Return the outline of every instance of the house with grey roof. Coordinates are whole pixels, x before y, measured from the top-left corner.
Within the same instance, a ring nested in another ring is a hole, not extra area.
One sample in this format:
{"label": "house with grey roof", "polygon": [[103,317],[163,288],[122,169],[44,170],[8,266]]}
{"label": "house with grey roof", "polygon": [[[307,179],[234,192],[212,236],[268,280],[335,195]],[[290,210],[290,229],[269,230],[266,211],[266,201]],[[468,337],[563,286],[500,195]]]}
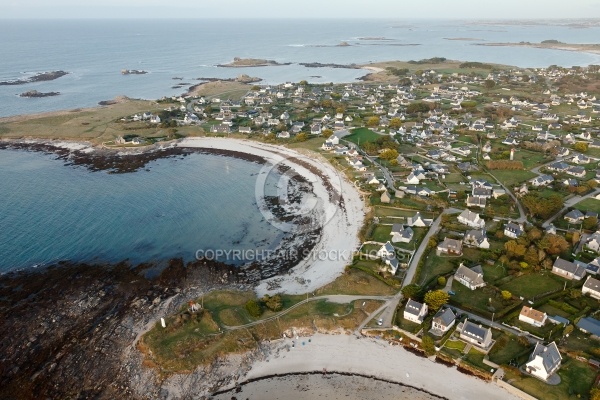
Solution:
{"label": "house with grey roof", "polygon": [[424,219],[418,211],[414,216],[406,218],[406,225],[408,226],[425,227],[429,226],[433,223],[431,219]]}
{"label": "house with grey roof", "polygon": [[408,226],[405,226],[401,224],[393,224],[391,232],[392,237],[391,241],[394,243],[400,242],[404,243],[408,243],[412,240],[414,236],[414,232],[412,228]]}
{"label": "house with grey roof", "polygon": [[594,298],[600,300],[600,280],[594,278],[590,276],[589,275],[586,281],[582,287],[582,294],[587,295],[585,294],[589,295]]}
{"label": "house with grey roof", "polygon": [[428,307],[427,304],[422,304],[411,299],[409,299],[404,309],[403,318],[415,323],[421,324],[427,315],[428,311]]}
{"label": "house with grey roof", "polygon": [[581,318],[576,325],[580,330],[584,332],[595,336],[600,338],[600,321],[590,317]]}
{"label": "house with grey roof", "polygon": [[379,257],[383,259],[390,258],[394,258],[395,256],[395,250],[391,243],[388,241],[378,250],[377,255]]}
{"label": "house with grey roof", "polygon": [[487,353],[490,350],[494,343],[492,336],[491,328],[482,326],[469,321],[468,319],[458,325],[457,330],[460,334],[460,339],[467,343],[477,347],[481,350]]}
{"label": "house with grey roof", "polygon": [[555,260],[553,265],[552,272],[557,275],[569,280],[581,280],[586,274],[586,269],[584,266],[575,264],[575,263],[562,259],[560,257]]}
{"label": "house with grey roof", "polygon": [[466,232],[464,237],[463,242],[466,246],[475,247],[485,249],[490,249],[490,244],[486,235],[485,229],[480,229],[478,230],[470,230]]}
{"label": "house with grey roof", "polygon": [[579,210],[575,209],[573,209],[573,210],[566,214],[565,214],[564,218],[567,222],[572,223],[578,223],[582,222],[585,218],[584,214]]}
{"label": "house with grey roof", "polygon": [[504,235],[511,238],[515,239],[522,235],[524,232],[523,227],[522,225],[511,222],[509,222],[505,227],[504,231]]}
{"label": "house with grey roof", "polygon": [[485,226],[485,222],[478,214],[471,211],[467,209],[462,212],[458,217],[458,222],[474,228],[482,228]]}
{"label": "house with grey roof", "polygon": [[472,290],[486,286],[484,279],[482,267],[478,265],[471,268],[467,268],[462,262],[454,275],[454,279],[465,286]]}
{"label": "house with grey roof", "polygon": [[432,326],[429,332],[436,336],[441,337],[452,328],[455,324],[456,320],[456,316],[450,308],[440,309],[434,316],[432,322]]}
{"label": "house with grey roof", "polygon": [[462,255],[462,241],[454,239],[446,238],[442,242],[437,245],[436,251],[438,255],[449,255],[458,256]]}
{"label": "house with grey roof", "polygon": [[540,343],[537,343],[525,366],[525,371],[535,377],[544,381],[548,381],[551,376],[558,371],[561,365],[562,358],[555,342],[553,342],[546,346]]}

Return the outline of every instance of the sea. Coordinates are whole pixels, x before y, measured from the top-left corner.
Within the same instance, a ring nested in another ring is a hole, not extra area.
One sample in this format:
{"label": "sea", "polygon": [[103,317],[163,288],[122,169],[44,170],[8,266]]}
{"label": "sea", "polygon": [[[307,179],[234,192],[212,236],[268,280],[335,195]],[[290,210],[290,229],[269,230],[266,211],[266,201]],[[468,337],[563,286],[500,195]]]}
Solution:
{"label": "sea", "polygon": [[[545,49],[476,46],[476,43],[557,40],[569,43],[595,43],[600,37],[600,27],[583,28],[574,24],[522,24],[467,20],[409,20],[393,17],[379,20],[278,19],[218,20],[213,19],[171,20],[0,20],[0,81],[20,79],[45,71],[63,70],[70,73],[53,81],[14,86],[0,86],[0,117],[49,111],[94,106],[99,102],[123,95],[134,98],[155,99],[185,92],[185,88],[172,88],[179,83],[196,84],[198,78],[232,78],[242,74],[262,78],[266,84],[305,80],[316,83],[352,82],[369,71],[337,68],[307,68],[298,64],[314,62],[344,64],[399,60],[417,60],[433,57],[443,57],[456,60],[490,62],[526,67],[567,66],[600,63],[600,55]],[[291,64],[287,66],[244,68],[218,68],[218,64],[230,63],[234,57],[268,59]],[[37,90],[41,92],[60,92],[59,96],[43,98],[22,98],[17,95],[28,90]],[[147,71],[145,75],[121,75],[122,69],[135,69]],[[345,41],[351,46],[337,46]],[[471,40],[447,40],[458,38]]]}
{"label": "sea", "polygon": [[[432,57],[498,63],[527,67],[586,65],[600,62],[600,55],[544,49],[475,46],[485,41],[504,42],[555,40],[571,43],[588,43],[600,37],[600,28],[581,28],[557,25],[527,25],[448,20],[390,20],[100,20],[2,20],[0,26],[0,81],[22,79],[44,71],[64,70],[70,73],[53,81],[0,87],[0,117],[94,106],[99,102],[121,96],[149,99],[182,94],[186,89],[171,87],[179,83],[197,84],[199,78],[231,78],[241,74],[259,77],[268,84],[305,80],[316,83],[352,82],[369,72],[361,69],[309,68],[297,64],[309,62],[355,64],[392,60],[418,60]],[[243,160],[203,154],[154,161],[138,172],[125,174],[91,172],[83,167],[66,166],[53,155],[0,149],[0,272],[46,265],[62,260],[94,262],[116,262],[126,259],[132,262],[161,261],[177,256],[191,261],[199,249],[273,249],[281,240],[281,232],[265,221],[257,207],[254,188],[259,166]],[[251,68],[223,68],[216,65],[231,62],[236,57],[270,59],[291,65]],[[17,94],[28,90],[61,92],[59,96],[43,98],[22,98]],[[148,71],[145,75],[121,75],[121,69],[138,69]],[[350,46],[337,46],[346,41]]]}

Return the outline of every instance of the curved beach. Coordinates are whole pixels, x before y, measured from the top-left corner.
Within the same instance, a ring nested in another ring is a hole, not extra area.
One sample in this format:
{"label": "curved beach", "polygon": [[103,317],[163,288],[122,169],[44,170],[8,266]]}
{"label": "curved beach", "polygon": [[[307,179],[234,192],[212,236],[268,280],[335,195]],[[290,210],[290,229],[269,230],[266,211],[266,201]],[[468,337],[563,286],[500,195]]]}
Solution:
{"label": "curved beach", "polygon": [[[398,346],[390,346],[386,341],[364,337],[360,339],[353,335],[333,335],[317,334],[309,338],[299,338],[292,349],[292,338],[273,344],[269,356],[265,359],[255,363],[244,378],[253,382],[247,384],[241,383],[242,392],[236,394],[231,391],[215,397],[217,399],[229,399],[233,394],[239,398],[262,399],[296,399],[319,398],[319,394],[328,398],[332,388],[332,381],[324,380],[316,376],[312,381],[315,385],[305,390],[306,375],[289,375],[284,379],[270,376],[313,372],[320,372],[354,374],[369,377],[378,377],[368,382],[357,383],[357,379],[353,376],[338,375],[335,379],[336,398],[353,399],[386,399],[391,387],[390,382],[397,382],[395,399],[429,399],[444,398],[454,400],[484,399],[489,400],[514,400],[519,399],[494,384],[461,373],[454,367],[450,368],[446,366],[415,355]],[[362,391],[361,387],[376,387],[377,391]],[[269,379],[258,380],[262,377],[270,377]]]}
{"label": "curved beach", "polygon": [[[280,146],[265,144],[247,140],[216,138],[187,138],[178,143],[178,147],[204,148],[234,151],[262,157],[272,164],[279,164],[293,168],[297,173],[312,183],[314,195],[325,202],[325,222],[322,227],[321,238],[309,255],[284,276],[278,276],[262,281],[256,289],[259,295],[281,292],[292,294],[301,294],[313,291],[332,281],[343,273],[345,266],[351,262],[353,251],[357,249],[359,244],[357,234],[363,222],[365,213],[363,200],[352,184],[327,161],[312,153],[306,156],[299,152]],[[331,191],[339,191],[339,197],[331,196]]]}

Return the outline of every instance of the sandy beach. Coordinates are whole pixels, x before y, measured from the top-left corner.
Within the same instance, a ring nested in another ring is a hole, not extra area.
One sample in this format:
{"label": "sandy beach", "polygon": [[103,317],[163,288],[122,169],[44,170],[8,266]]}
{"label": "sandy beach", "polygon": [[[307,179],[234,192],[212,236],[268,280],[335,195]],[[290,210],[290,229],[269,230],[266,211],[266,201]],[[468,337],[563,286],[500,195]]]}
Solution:
{"label": "sandy beach", "polygon": [[[245,140],[217,138],[187,138],[177,144],[180,147],[211,148],[247,153],[265,158],[269,163],[289,166],[312,183],[314,194],[325,203],[323,219],[325,223],[322,227],[322,238],[312,251],[309,257],[305,258],[286,275],[272,278],[261,282],[257,288],[258,296],[280,292],[294,294],[301,294],[313,291],[337,278],[352,259],[352,252],[358,248],[359,243],[357,234],[364,220],[364,204],[354,186],[326,160],[313,155],[307,156],[288,148]],[[341,194],[342,200],[330,199],[332,188]],[[315,175],[313,167],[319,170],[321,176]]]}
{"label": "sandy beach", "polygon": [[[450,368],[415,355],[398,346],[390,346],[386,341],[363,337],[359,339],[353,335],[331,335],[317,334],[309,338],[299,338],[292,349],[292,338],[277,342],[266,359],[255,363],[245,377],[247,381],[267,376],[328,370],[328,373],[338,372],[369,376],[419,389],[419,396],[415,398],[411,395],[403,396],[400,389],[396,388],[396,398],[427,399],[440,397],[455,400],[485,399],[490,400],[516,400],[517,398],[494,384],[461,373],[455,367]],[[323,394],[323,398],[329,398],[331,387],[330,381],[316,379],[312,382],[317,386],[309,389],[317,396],[304,396],[302,389],[307,376],[294,376],[292,380],[280,386],[281,381],[273,378],[252,382],[246,386],[242,385],[243,392],[236,396],[241,399],[286,399],[319,398],[318,394]],[[386,399],[387,386],[376,381],[377,391],[357,392],[354,376],[341,376],[335,379],[350,384],[337,386],[336,392],[337,398],[354,399]],[[215,397],[219,399],[231,398],[233,392],[228,392],[229,397]],[[257,396],[258,393],[265,393],[272,397]],[[378,390],[381,385],[383,398]]]}

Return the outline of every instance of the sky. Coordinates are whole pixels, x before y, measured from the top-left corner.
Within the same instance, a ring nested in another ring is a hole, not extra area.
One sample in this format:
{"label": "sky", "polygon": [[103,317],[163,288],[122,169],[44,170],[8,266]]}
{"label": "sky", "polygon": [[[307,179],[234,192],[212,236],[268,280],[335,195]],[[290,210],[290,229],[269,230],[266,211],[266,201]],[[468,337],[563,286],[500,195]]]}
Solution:
{"label": "sky", "polygon": [[0,0],[0,18],[43,18],[47,19],[70,18],[277,18],[374,18],[397,19],[440,18],[463,19],[528,19],[571,18],[600,18],[600,0],[577,0],[573,1],[555,0],[422,0],[415,1],[399,0],[222,0],[215,1],[202,0]]}

